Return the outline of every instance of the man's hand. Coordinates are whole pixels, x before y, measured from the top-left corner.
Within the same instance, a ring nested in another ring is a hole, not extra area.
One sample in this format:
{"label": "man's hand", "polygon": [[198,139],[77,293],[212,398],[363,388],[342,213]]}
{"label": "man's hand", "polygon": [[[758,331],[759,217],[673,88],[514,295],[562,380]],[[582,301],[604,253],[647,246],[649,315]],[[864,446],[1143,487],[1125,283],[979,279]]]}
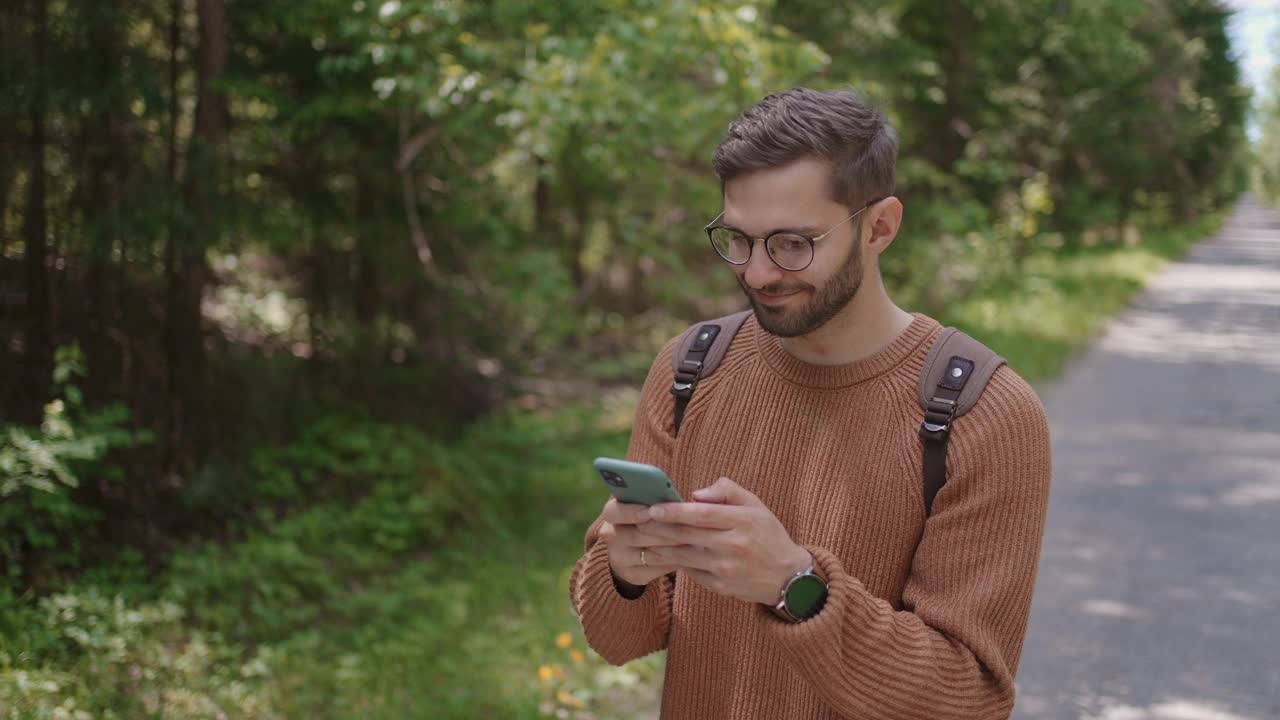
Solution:
{"label": "man's hand", "polygon": [[714,592],[745,601],[775,605],[788,579],[807,568],[812,559],[810,553],[793,541],[780,521],[758,497],[726,477],[721,477],[715,484],[693,492],[694,502],[660,504],[649,509],[650,521],[644,525],[644,536],[658,540],[647,553],[648,562],[681,567],[695,581]]}
{"label": "man's hand", "polygon": [[641,587],[656,578],[676,570],[676,566],[665,562],[655,555],[655,547],[670,545],[670,541],[649,535],[644,529],[649,523],[649,507],[631,503],[620,503],[611,496],[602,512],[603,522],[598,535],[608,546],[609,563],[614,575],[619,579],[632,586]]}

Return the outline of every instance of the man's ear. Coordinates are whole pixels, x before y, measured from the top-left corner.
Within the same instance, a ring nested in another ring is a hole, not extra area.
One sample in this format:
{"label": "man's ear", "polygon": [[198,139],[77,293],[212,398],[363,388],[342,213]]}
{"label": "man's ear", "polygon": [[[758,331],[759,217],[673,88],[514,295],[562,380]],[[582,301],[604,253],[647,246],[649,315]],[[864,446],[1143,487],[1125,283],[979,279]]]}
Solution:
{"label": "man's ear", "polygon": [[895,196],[890,196],[876,203],[868,209],[869,217],[865,220],[864,231],[864,247],[866,252],[876,257],[886,250],[896,237],[903,217],[903,205]]}

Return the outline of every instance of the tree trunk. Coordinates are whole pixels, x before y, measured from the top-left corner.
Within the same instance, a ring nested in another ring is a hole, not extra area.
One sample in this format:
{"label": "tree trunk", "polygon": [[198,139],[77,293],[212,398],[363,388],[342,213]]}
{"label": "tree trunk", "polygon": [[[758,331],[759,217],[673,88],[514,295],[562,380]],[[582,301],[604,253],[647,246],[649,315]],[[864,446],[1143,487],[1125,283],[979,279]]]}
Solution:
{"label": "tree trunk", "polygon": [[217,216],[222,174],[221,154],[229,132],[228,102],[224,94],[212,87],[225,72],[229,48],[229,29],[224,0],[197,0],[199,39],[197,74],[197,100],[192,145],[187,166],[187,202],[193,223],[190,227],[189,242],[180,254],[179,270],[181,277],[179,310],[181,347],[185,356],[178,366],[183,369],[185,386],[179,394],[185,405],[183,424],[187,428],[192,462],[202,456],[205,446],[203,402],[206,373],[201,304],[210,276],[204,253],[218,239],[220,223]]}
{"label": "tree trunk", "polygon": [[533,220],[535,236],[543,243],[548,242],[548,237],[550,233],[551,219],[550,214],[551,208],[550,187],[543,171],[548,161],[539,156],[535,156],[535,184],[533,194]]}
{"label": "tree trunk", "polygon": [[573,237],[569,238],[567,244],[568,261],[569,269],[576,298],[583,291],[586,285],[586,273],[583,263],[583,254],[591,222],[590,192],[584,187],[575,193],[574,210],[576,223],[576,231]]}
{"label": "tree trunk", "polygon": [[376,221],[376,192],[369,177],[362,177],[358,183],[356,206],[356,282],[354,304],[355,315],[362,329],[372,330],[381,304],[381,291],[377,257],[373,251],[373,228]]}
{"label": "tree trunk", "polygon": [[[194,127],[185,167],[184,200],[190,222],[172,236],[168,254],[168,312],[167,327],[169,398],[169,470],[180,475],[190,471],[203,454],[206,444],[203,410],[206,372],[206,359],[202,326],[201,303],[210,275],[205,259],[206,249],[219,237],[216,201],[220,184],[220,151],[226,141],[229,123],[226,97],[212,86],[225,71],[228,53],[229,35],[224,0],[197,0],[199,43],[197,51],[197,92]],[[180,11],[179,0],[175,0],[174,13]]]}
{"label": "tree trunk", "polygon": [[[83,325],[83,340],[89,378],[86,389],[105,397],[120,397],[123,390],[119,385],[119,359],[112,350],[115,344],[110,335],[116,318],[113,285],[112,251],[116,242],[119,204],[126,160],[123,138],[124,113],[119,112],[122,96],[118,91],[109,92],[105,104],[82,119],[86,132],[86,165],[88,193],[83,199],[85,221],[89,232],[83,295],[79,298]],[[118,29],[121,25],[119,13],[111,3],[94,3],[90,11],[88,37],[90,70],[95,87],[110,88],[120,73],[120,57]]]}
{"label": "tree trunk", "polygon": [[934,0],[915,0],[906,6],[902,19],[902,32],[911,41],[930,51],[942,72],[941,89],[944,95],[942,107],[935,105],[932,100],[917,100],[913,114],[921,119],[921,129],[912,151],[945,172],[951,172],[955,163],[962,155],[974,118],[969,116],[973,80],[972,33],[975,23],[974,10],[963,3],[941,3]]}
{"label": "tree trunk", "polygon": [[166,399],[163,450],[165,471],[171,473],[176,469],[177,448],[181,437],[181,406],[178,398],[179,386],[179,364],[181,357],[180,340],[178,331],[179,277],[177,264],[179,236],[178,222],[179,202],[176,192],[179,180],[177,167],[178,153],[177,133],[179,100],[178,91],[179,70],[178,62],[181,40],[180,30],[181,0],[172,0],[170,5],[169,32],[170,49],[169,62],[169,116],[167,144],[167,176],[169,191],[167,199],[166,240],[164,255],[166,286],[166,325],[165,342],[166,364]]}
{"label": "tree trunk", "polygon": [[306,231],[308,235],[309,256],[307,260],[309,280],[308,315],[308,323],[310,350],[310,365],[318,371],[321,366],[321,351],[325,341],[324,328],[329,319],[331,310],[330,285],[328,274],[329,257],[322,229],[312,222]]}
{"label": "tree trunk", "polygon": [[47,65],[48,18],[45,0],[32,0],[33,14],[33,46],[32,67],[36,75],[33,85],[33,98],[29,113],[31,128],[29,145],[30,159],[23,233],[25,250],[26,320],[24,343],[27,400],[18,417],[27,423],[39,423],[51,380],[52,360],[52,336],[47,257],[47,223],[45,145],[46,79],[43,72]]}
{"label": "tree trunk", "polygon": [[[16,166],[4,161],[0,161],[0,257],[6,256],[10,238],[5,218],[7,217],[10,197],[17,174]],[[0,298],[5,297],[4,287],[0,285]]]}
{"label": "tree trunk", "polygon": [[972,27],[972,11],[959,3],[947,3],[947,9],[949,32],[945,33],[947,44],[943,63],[945,100],[942,115],[945,125],[941,128],[939,166],[949,172],[963,155],[967,143],[968,123],[973,121],[966,108],[972,90],[971,85],[972,61],[967,29]]}

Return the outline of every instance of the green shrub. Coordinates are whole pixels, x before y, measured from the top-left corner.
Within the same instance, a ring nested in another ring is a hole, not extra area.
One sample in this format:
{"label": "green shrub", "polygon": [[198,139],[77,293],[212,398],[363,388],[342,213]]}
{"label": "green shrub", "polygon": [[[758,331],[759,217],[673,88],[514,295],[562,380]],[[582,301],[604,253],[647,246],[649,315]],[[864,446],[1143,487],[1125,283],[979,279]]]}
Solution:
{"label": "green shrub", "polygon": [[69,568],[78,565],[80,542],[86,535],[85,530],[98,516],[95,510],[76,503],[71,494],[84,474],[110,475],[119,469],[109,468],[102,460],[111,448],[133,446],[151,439],[149,432],[128,430],[129,409],[117,404],[90,411],[84,407],[82,395],[74,379],[85,375],[81,349],[75,344],[56,349],[53,379],[53,399],[45,405],[42,423],[38,430],[14,425],[0,427],[0,518],[0,564],[11,588],[22,582],[24,570],[38,563]]}
{"label": "green shrub", "polygon": [[8,646],[0,651],[0,717],[81,720],[104,718],[167,718],[177,720],[204,718],[280,718],[271,693],[270,650],[263,647],[243,661],[240,650],[225,643],[219,635],[186,628],[183,608],[171,602],[131,605],[118,595],[112,597],[92,588],[47,596],[28,614],[28,635],[39,636],[40,653]]}
{"label": "green shrub", "polygon": [[265,498],[293,503],[310,503],[329,498],[352,500],[366,493],[376,481],[412,478],[419,472],[426,439],[413,427],[327,415],[307,424],[297,441],[284,446],[260,449],[254,453],[252,462],[257,492]]}

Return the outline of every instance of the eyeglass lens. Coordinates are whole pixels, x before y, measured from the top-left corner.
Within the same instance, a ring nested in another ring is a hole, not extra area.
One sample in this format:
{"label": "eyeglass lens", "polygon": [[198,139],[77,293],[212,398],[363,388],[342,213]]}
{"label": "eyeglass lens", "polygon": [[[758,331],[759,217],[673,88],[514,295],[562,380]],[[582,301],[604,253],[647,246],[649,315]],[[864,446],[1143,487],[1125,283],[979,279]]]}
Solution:
{"label": "eyeglass lens", "polygon": [[[812,259],[813,248],[809,240],[797,235],[780,233],[770,236],[766,241],[766,249],[771,258],[784,269],[795,270],[807,266]],[[712,229],[711,236],[713,246],[720,256],[732,264],[745,264],[749,259],[754,241],[743,233],[724,227]]]}

